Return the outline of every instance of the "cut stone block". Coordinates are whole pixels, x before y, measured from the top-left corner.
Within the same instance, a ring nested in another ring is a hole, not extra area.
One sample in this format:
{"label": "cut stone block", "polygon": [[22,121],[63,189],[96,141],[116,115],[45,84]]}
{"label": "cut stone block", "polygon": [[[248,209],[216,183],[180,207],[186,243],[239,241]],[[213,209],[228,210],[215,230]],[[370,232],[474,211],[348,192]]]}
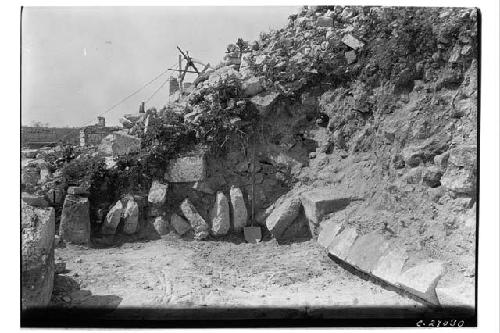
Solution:
{"label": "cut stone block", "polygon": [[309,221],[314,224],[318,224],[321,218],[326,215],[344,208],[351,202],[351,198],[343,196],[335,192],[334,188],[326,188],[322,189],[314,190],[308,192],[302,193],[300,197],[304,210],[306,216]]}
{"label": "cut stone block", "polygon": [[463,283],[465,284],[460,284],[448,286],[439,286],[435,289],[439,302],[441,306],[461,307],[462,306],[471,308],[475,308],[475,289],[473,284],[467,284]]}
{"label": "cut stone block", "polygon": [[141,143],[141,139],[134,136],[130,135],[124,131],[117,131],[105,137],[101,142],[98,148],[99,152],[100,152],[107,156],[119,156],[140,151]]}
{"label": "cut stone block", "polygon": [[435,290],[437,284],[445,271],[443,263],[435,261],[437,262],[422,263],[403,272],[398,279],[398,284],[404,289],[434,304],[439,304]]}
{"label": "cut stone block", "polygon": [[21,243],[22,251],[21,255],[22,261],[21,281],[22,293],[21,305],[23,309],[48,305],[52,295],[54,272],[55,274],[54,253],[55,223],[55,210],[52,208],[35,208],[23,203],[21,207],[21,228],[22,234]]}
{"label": "cut stone block", "polygon": [[326,221],[321,224],[321,228],[317,241],[322,247],[326,248],[330,247],[329,246],[337,235],[338,235],[342,228],[342,223],[334,221]]}
{"label": "cut stone block", "polygon": [[192,203],[186,198],[182,203],[180,207],[182,212],[187,220],[188,220],[195,233],[194,238],[197,240],[201,240],[205,238],[209,235],[208,233],[209,227],[205,220],[201,217]]}
{"label": "cut stone block", "polygon": [[103,234],[115,234],[117,226],[119,225],[123,211],[124,208],[122,203],[119,199],[115,204],[109,211],[107,215],[104,223],[102,227],[101,232]]}
{"label": "cut stone block", "polygon": [[89,203],[88,198],[68,194],[65,199],[63,206],[59,230],[59,234],[64,241],[75,244],[88,245],[90,238],[90,226]]}
{"label": "cut stone block", "polygon": [[355,38],[353,35],[349,34],[347,34],[342,38],[342,42],[353,49],[355,49],[362,48],[364,45],[364,43]]}
{"label": "cut stone block", "polygon": [[358,236],[358,235],[355,229],[351,227],[345,229],[339,234],[335,237],[331,243],[328,248],[328,252],[333,255],[342,260],[345,260],[348,254],[350,249],[354,243]]}
{"label": "cut stone block", "polygon": [[226,196],[221,192],[217,192],[216,199],[211,215],[212,225],[212,233],[215,235],[226,235],[230,228],[230,215],[229,202]]}
{"label": "cut stone block", "polygon": [[181,236],[188,232],[191,228],[190,224],[183,218],[178,215],[174,213],[171,215],[170,222],[171,226],[173,227],[177,234],[181,235]]}
{"label": "cut stone block", "polygon": [[279,93],[275,92],[264,92],[255,96],[250,99],[251,103],[256,107],[259,112],[260,116],[264,116],[269,113],[275,101],[279,95]]}
{"label": "cut stone block", "polygon": [[316,25],[319,27],[333,27],[333,20],[331,17],[325,16],[319,16],[317,19]]}
{"label": "cut stone block", "polygon": [[276,206],[266,220],[266,226],[275,238],[279,239],[282,235],[285,230],[292,224],[299,214],[301,206],[301,200],[297,197],[291,197],[282,202],[280,205]]}
{"label": "cut stone block", "polygon": [[372,271],[373,275],[387,282],[392,284],[396,284],[402,271],[402,269],[408,258],[408,256],[404,250],[400,249],[392,249],[385,254],[381,256],[377,263]]}
{"label": "cut stone block", "polygon": [[382,235],[376,232],[372,232],[358,238],[352,246],[346,259],[347,262],[353,266],[365,272],[370,273],[374,268],[381,256],[385,254],[389,247],[389,244]]}
{"label": "cut stone block", "polygon": [[126,234],[132,234],[136,232],[138,228],[139,211],[139,207],[137,203],[133,200],[129,200],[126,207],[123,215],[125,220],[124,223],[123,232]]}
{"label": "cut stone block", "polygon": [[238,232],[243,230],[247,223],[248,219],[248,215],[245,203],[243,194],[240,188],[235,187],[231,185],[230,194],[231,206],[232,210],[233,224],[234,230]]}
{"label": "cut stone block", "polygon": [[160,183],[158,180],[153,181],[153,182],[148,195],[148,202],[155,204],[161,205],[165,203],[167,192],[168,186],[169,185]]}
{"label": "cut stone block", "polygon": [[187,156],[183,157],[170,161],[167,170],[165,174],[165,179],[170,182],[176,183],[191,182],[201,181],[205,179],[206,175],[206,165],[204,155],[200,154],[201,155]]}

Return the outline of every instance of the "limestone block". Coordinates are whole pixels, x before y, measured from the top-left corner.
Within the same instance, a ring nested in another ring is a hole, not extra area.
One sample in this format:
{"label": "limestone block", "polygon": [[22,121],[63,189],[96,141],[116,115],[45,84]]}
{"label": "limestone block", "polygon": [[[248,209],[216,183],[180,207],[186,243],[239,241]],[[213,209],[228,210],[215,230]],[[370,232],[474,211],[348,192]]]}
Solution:
{"label": "limestone block", "polygon": [[212,234],[217,235],[226,235],[230,228],[230,217],[229,202],[226,196],[221,192],[217,192],[216,199],[213,209],[211,213],[212,229]]}
{"label": "limestone block", "polygon": [[322,247],[326,248],[330,247],[329,246],[337,235],[338,235],[342,228],[342,223],[337,222],[337,221],[330,220],[322,223],[321,223],[319,235],[317,241]]}
{"label": "limestone block", "polygon": [[404,289],[434,304],[439,304],[435,290],[435,288],[441,277],[444,274],[445,270],[443,263],[436,261],[434,262],[427,262],[421,263],[403,272],[398,279],[397,283]]}
{"label": "limestone block", "polygon": [[63,206],[60,225],[59,228],[59,234],[64,241],[75,244],[88,245],[90,238],[90,226],[89,203],[88,198],[68,194],[65,199]]}
{"label": "limestone block", "polygon": [[186,198],[182,203],[180,207],[182,212],[184,216],[189,222],[191,226],[195,233],[194,238],[197,240],[201,240],[207,237],[208,233],[209,227],[205,220],[199,214],[196,209],[190,201]]}
{"label": "limestone block", "polygon": [[266,220],[266,226],[275,238],[279,239],[283,233],[296,219],[299,214],[301,207],[301,200],[297,197],[291,197],[284,200],[281,204],[276,206]]}
{"label": "limestone block", "polygon": [[358,236],[358,235],[355,229],[350,227],[344,229],[341,233],[336,236],[331,243],[328,248],[328,252],[333,255],[342,260],[345,260],[348,254],[351,247],[354,243]]}

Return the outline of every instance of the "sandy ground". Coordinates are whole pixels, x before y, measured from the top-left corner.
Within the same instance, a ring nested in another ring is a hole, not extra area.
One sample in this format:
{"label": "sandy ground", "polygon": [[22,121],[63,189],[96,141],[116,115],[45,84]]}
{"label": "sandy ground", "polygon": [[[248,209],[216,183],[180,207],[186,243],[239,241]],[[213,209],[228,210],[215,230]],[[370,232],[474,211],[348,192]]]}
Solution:
{"label": "sandy ground", "polygon": [[51,305],[66,308],[107,307],[111,309],[132,307],[149,308],[163,308],[213,306],[371,306],[392,306],[421,307],[417,302],[358,277],[340,267],[328,257],[323,249],[313,241],[281,245],[272,240],[256,244],[239,243],[239,240],[227,241],[185,241],[173,235],[166,235],[161,239],[139,243],[125,243],[118,247],[87,249],[71,245],[56,249],[56,259],[66,261],[67,269],[64,273],[56,275],[54,290]]}

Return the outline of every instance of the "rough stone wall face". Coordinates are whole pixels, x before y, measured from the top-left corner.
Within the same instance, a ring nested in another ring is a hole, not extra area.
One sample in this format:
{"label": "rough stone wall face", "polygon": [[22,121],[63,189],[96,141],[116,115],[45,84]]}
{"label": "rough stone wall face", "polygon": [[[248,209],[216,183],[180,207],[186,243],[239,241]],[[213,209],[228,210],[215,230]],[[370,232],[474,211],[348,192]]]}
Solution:
{"label": "rough stone wall face", "polygon": [[46,306],[49,302],[52,294],[54,274],[54,247],[55,225],[55,212],[53,208],[35,208],[24,203],[22,206],[22,275],[22,309]]}
{"label": "rough stone wall face", "polygon": [[88,198],[86,198],[68,194],[64,202],[63,207],[60,226],[59,230],[59,234],[64,240],[74,244],[78,244],[87,245],[90,240],[90,227],[89,204]]}

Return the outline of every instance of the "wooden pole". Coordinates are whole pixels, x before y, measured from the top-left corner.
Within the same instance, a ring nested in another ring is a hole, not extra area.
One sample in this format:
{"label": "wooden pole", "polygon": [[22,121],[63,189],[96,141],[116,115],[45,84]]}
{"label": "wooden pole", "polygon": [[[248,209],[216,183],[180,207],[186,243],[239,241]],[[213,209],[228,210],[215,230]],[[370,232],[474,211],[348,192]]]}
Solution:
{"label": "wooden pole", "polygon": [[252,140],[253,145],[252,152],[252,205],[251,203],[252,215],[251,226],[254,226],[255,220],[255,140],[253,137]]}

